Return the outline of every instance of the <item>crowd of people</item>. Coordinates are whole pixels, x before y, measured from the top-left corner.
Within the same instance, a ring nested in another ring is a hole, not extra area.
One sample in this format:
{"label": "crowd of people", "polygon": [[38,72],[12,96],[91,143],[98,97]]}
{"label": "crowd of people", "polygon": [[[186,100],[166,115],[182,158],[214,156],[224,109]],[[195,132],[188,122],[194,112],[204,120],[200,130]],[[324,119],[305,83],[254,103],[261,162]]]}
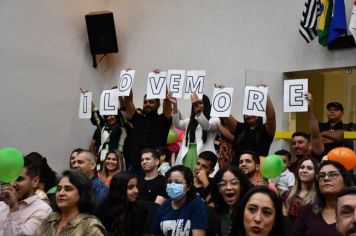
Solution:
{"label": "crowd of people", "polygon": [[[69,154],[69,167],[58,177],[41,154],[32,152],[24,157],[24,167],[19,177],[13,183],[1,185],[0,204],[0,235],[113,235],[128,236],[151,235],[191,235],[195,236],[212,235],[272,235],[276,236],[291,235],[350,235],[356,232],[356,191],[350,174],[340,162],[328,160],[326,154],[334,147],[347,146],[352,148],[351,144],[342,139],[345,126],[342,122],[343,106],[337,102],[332,102],[327,105],[328,122],[319,124],[314,113],[311,94],[307,93],[309,133],[296,132],[292,135],[290,151],[282,149],[275,152],[284,162],[284,170],[277,178],[265,179],[260,172],[261,156],[267,156],[276,131],[276,115],[271,98],[267,99],[265,123],[261,117],[245,115],[242,123],[231,116],[223,118],[210,117],[210,99],[204,95],[200,100],[196,94],[192,94],[190,118],[181,119],[176,98],[169,93],[163,103],[163,112],[159,114],[160,100],[144,98],[142,109],[135,107],[132,90],[129,96],[120,98],[120,109],[117,115],[101,116],[96,107],[92,103],[92,122],[96,129],[89,147],[75,149]],[[167,137],[170,129],[179,129],[186,133],[173,154],[167,144]],[[292,163],[292,156],[297,157]]]}

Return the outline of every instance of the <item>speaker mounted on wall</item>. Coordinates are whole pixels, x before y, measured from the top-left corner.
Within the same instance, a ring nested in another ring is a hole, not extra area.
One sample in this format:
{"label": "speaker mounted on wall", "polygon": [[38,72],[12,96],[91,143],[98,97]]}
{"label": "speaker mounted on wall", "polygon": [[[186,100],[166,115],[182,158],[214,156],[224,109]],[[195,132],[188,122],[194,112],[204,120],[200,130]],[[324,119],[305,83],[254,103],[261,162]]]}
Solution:
{"label": "speaker mounted on wall", "polygon": [[90,51],[93,57],[93,66],[96,67],[97,65],[95,56],[99,54],[118,53],[118,47],[115,26],[114,20],[113,13],[109,11],[98,11],[96,12],[92,12],[85,15],[87,29],[89,41]]}

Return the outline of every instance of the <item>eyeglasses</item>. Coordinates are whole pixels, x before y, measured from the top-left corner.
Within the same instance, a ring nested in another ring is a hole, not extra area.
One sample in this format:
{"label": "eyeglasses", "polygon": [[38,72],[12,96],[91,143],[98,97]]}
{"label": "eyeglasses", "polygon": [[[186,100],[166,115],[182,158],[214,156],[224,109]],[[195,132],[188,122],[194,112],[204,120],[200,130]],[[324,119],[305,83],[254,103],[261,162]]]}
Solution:
{"label": "eyeglasses", "polygon": [[236,186],[240,183],[239,179],[235,178],[234,178],[230,180],[223,180],[221,181],[217,184],[219,188],[226,188],[230,183],[230,186]]}
{"label": "eyeglasses", "polygon": [[316,175],[316,179],[319,180],[317,181],[324,180],[326,176],[331,180],[336,179],[339,175],[340,177],[340,172],[338,171],[331,171],[327,173],[325,172],[320,172]]}

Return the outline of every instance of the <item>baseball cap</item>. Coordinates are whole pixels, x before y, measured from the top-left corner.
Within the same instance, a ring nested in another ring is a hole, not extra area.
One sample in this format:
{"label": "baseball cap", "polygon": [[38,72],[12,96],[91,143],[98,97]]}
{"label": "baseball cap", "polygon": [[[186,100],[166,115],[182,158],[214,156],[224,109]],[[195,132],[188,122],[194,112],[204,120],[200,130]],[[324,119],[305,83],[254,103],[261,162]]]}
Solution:
{"label": "baseball cap", "polygon": [[342,104],[337,102],[331,102],[327,104],[327,109],[330,109],[332,107],[336,108],[337,110],[344,111],[344,108]]}

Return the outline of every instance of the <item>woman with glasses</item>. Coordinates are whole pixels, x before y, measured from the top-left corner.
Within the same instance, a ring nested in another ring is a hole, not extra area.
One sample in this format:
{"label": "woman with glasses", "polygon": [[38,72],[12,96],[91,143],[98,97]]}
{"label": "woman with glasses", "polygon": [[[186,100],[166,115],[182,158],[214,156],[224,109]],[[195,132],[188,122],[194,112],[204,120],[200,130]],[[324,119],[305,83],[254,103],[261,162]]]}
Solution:
{"label": "woman with glasses", "polygon": [[216,211],[219,221],[219,235],[225,236],[230,235],[231,228],[232,224],[232,219],[239,201],[244,195],[247,191],[251,189],[253,186],[245,175],[235,166],[231,166],[227,168],[220,169],[216,174],[213,181],[212,188],[212,199],[214,203],[214,207]]}
{"label": "woman with glasses", "polygon": [[167,181],[167,185],[166,189],[167,193],[170,198],[161,205],[154,224],[153,223],[152,232],[155,235],[181,235],[204,236],[208,227],[207,209],[202,199],[196,197],[193,184],[193,175],[189,168],[181,165],[178,165],[171,168],[166,175]]}
{"label": "woman with glasses", "polygon": [[316,194],[315,178],[317,169],[319,165],[315,158],[304,158],[300,160],[297,168],[297,172],[295,180],[295,184],[292,188],[290,193],[288,196],[286,203],[285,215],[287,215],[291,220],[293,224],[303,208],[303,207],[314,202]]}
{"label": "woman with glasses", "polygon": [[352,185],[351,177],[344,167],[344,166],[337,162],[328,160],[321,163],[316,178],[317,181],[316,188],[317,195],[314,203],[305,207],[297,219],[292,235],[297,236],[313,236],[318,235],[329,236],[327,235],[333,236],[337,235],[336,228],[336,218],[335,205],[336,195],[348,187]]}

